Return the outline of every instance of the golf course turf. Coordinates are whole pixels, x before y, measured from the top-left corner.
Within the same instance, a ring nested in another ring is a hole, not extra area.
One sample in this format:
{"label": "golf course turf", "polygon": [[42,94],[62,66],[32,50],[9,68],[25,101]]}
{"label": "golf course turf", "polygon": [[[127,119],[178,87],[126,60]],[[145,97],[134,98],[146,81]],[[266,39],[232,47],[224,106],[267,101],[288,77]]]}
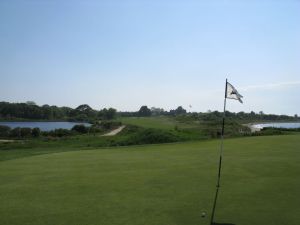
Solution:
{"label": "golf course turf", "polygon": [[[219,147],[220,141],[216,140],[156,145],[137,146],[52,153],[7,160],[0,162],[0,225],[142,225],[190,225],[203,224],[208,225],[214,196],[218,162]],[[224,144],[224,154],[221,184],[215,217],[215,224],[256,225],[300,225],[300,135],[283,135],[227,139]],[[203,211],[208,215],[204,218],[200,218]]]}

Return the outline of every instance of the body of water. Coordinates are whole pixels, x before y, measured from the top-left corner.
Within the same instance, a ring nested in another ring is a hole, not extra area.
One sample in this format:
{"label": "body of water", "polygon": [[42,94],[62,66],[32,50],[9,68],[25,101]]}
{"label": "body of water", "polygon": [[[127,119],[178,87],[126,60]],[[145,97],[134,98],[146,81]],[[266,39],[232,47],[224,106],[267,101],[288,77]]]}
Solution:
{"label": "body of water", "polygon": [[266,123],[258,124],[250,125],[254,128],[257,129],[261,129],[265,127],[269,127],[282,128],[300,128],[300,122],[289,122],[285,123]]}
{"label": "body of water", "polygon": [[24,127],[33,128],[37,127],[42,131],[49,131],[62,128],[63,129],[68,129],[70,130],[74,125],[78,125],[81,124],[86,126],[90,126],[92,124],[87,123],[71,122],[0,122],[0,125],[7,126],[8,126],[13,129],[13,128],[20,127]]}

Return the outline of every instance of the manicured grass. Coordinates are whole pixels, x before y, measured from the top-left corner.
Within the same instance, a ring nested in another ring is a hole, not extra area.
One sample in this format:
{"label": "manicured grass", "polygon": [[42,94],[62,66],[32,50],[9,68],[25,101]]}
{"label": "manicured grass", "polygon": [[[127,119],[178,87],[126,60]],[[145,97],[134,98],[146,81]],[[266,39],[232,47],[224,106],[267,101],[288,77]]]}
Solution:
{"label": "manicured grass", "polygon": [[[83,224],[94,225],[182,225],[209,224],[209,218],[214,195],[218,158],[219,141],[188,142],[179,144],[150,145],[146,146],[73,151],[40,155],[8,160],[0,162],[0,225],[39,225],[43,224],[56,225]],[[229,223],[239,225],[283,225],[298,225],[300,220],[300,178],[300,135],[239,138],[226,140],[224,146],[223,170],[219,200],[217,206],[215,223]],[[208,216],[202,220],[200,216],[202,210],[207,211]]]}

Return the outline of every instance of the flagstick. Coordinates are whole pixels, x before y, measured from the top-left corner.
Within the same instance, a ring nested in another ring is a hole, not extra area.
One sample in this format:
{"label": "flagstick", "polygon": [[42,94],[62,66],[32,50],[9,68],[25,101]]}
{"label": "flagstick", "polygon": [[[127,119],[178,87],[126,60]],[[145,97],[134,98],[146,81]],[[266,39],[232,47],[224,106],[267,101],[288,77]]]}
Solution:
{"label": "flagstick", "polygon": [[222,123],[221,140],[220,155],[219,162],[218,175],[216,188],[216,192],[213,206],[211,218],[210,223],[210,225],[213,225],[213,223],[215,211],[217,201],[218,193],[220,185],[221,172],[222,160],[223,149],[224,133],[225,118],[226,106],[227,83],[227,79],[226,78],[225,92],[224,105],[223,116]]}

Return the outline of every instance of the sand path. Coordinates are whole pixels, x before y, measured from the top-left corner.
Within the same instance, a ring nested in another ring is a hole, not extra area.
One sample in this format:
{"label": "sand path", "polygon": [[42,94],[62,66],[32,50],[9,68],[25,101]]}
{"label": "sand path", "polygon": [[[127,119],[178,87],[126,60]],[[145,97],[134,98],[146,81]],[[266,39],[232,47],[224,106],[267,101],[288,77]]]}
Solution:
{"label": "sand path", "polygon": [[110,132],[103,135],[100,136],[113,136],[117,134],[123,130],[123,129],[127,126],[123,125],[119,127],[118,128],[111,131]]}

